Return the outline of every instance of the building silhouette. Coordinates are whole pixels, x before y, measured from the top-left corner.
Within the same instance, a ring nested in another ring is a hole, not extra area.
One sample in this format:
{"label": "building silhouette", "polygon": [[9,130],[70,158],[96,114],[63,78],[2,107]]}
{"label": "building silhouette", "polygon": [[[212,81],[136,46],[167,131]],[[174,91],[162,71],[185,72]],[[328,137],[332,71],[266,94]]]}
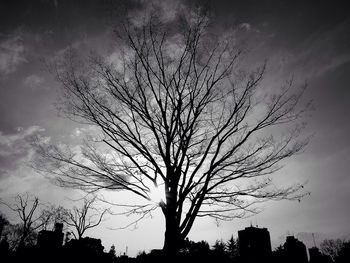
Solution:
{"label": "building silhouette", "polygon": [[61,223],[56,223],[53,231],[45,230],[41,230],[38,234],[37,245],[39,248],[46,249],[57,249],[61,247],[62,247],[64,234],[63,233],[63,224]]}
{"label": "building silhouette", "polygon": [[265,228],[260,228],[251,226],[247,227],[243,230],[238,231],[239,246],[239,250],[240,256],[243,262],[264,262],[270,259],[272,251],[271,248],[271,244],[269,231]]}
{"label": "building silhouette", "polygon": [[286,262],[291,262],[296,263],[294,262],[302,263],[306,263],[308,262],[307,251],[305,244],[293,236],[287,236],[286,241],[283,246],[285,252]]}

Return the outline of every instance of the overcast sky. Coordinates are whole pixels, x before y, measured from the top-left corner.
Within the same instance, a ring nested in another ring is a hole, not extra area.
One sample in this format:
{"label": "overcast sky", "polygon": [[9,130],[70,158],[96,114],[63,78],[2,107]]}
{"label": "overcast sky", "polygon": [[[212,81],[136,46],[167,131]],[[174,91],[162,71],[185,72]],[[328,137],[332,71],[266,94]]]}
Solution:
{"label": "overcast sky", "polygon": [[[316,134],[304,153],[289,161],[285,168],[276,175],[282,183],[307,182],[305,187],[311,194],[299,203],[286,201],[265,203],[263,212],[254,217],[222,223],[218,226],[212,220],[197,220],[189,237],[194,240],[207,240],[211,245],[217,238],[227,240],[232,234],[236,237],[237,231],[253,223],[269,229],[273,244],[281,244],[287,233],[294,234],[306,242],[310,242],[311,233],[317,233],[318,241],[325,237],[350,237],[350,190],[350,139],[350,9],[346,7],[346,1],[283,1],[265,0],[231,1],[217,0],[211,2],[212,20],[211,29],[220,35],[234,30],[249,51],[246,62],[255,65],[267,59],[268,65],[265,84],[279,85],[292,76],[299,82],[308,82],[306,98],[313,100],[315,109],[308,121],[307,132]],[[77,140],[81,137],[83,127],[58,116],[54,104],[57,99],[58,84],[46,69],[44,62],[59,56],[70,46],[83,51],[96,50],[113,58],[113,54],[117,49],[113,35],[113,27],[117,27],[122,18],[120,10],[126,10],[122,14],[137,18],[151,8],[150,1],[71,1],[49,0],[26,1],[2,0],[0,4],[0,197],[7,200],[15,194],[27,191],[53,203],[71,205],[68,199],[78,196],[76,192],[54,186],[48,179],[32,171],[27,165],[33,153],[30,143],[31,136],[38,134],[50,138],[54,141]],[[127,245],[131,256],[139,250],[162,247],[164,229],[162,215],[155,213],[153,218],[140,223],[137,229],[111,230],[107,228],[117,228],[128,222],[128,218],[111,216],[97,229],[86,234],[101,238],[107,250],[114,243],[118,252],[124,251]],[[153,1],[153,8],[157,8],[164,19],[175,19],[179,13],[188,11],[205,1],[160,1]],[[122,196],[115,195],[116,199],[121,200]]]}

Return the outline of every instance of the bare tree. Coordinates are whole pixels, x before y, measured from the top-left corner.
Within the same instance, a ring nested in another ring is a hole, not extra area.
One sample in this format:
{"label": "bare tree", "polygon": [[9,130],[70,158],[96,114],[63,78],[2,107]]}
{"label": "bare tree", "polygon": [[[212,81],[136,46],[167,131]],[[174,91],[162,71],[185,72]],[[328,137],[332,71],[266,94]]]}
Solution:
{"label": "bare tree", "polygon": [[2,234],[5,227],[10,224],[6,217],[1,213],[0,214],[0,241],[2,238]]}
{"label": "bare tree", "polygon": [[[42,223],[41,229],[44,230],[53,230],[55,226],[56,223],[63,223],[65,220],[66,216],[66,212],[67,210],[62,206],[49,205],[47,206],[41,210],[41,220],[43,224]],[[65,229],[66,225],[62,228]]]}
{"label": "bare tree", "polygon": [[324,239],[320,245],[321,251],[323,254],[327,255],[331,258],[334,263],[339,256],[341,251],[344,247],[345,243],[345,241],[340,239]]}
{"label": "bare tree", "polygon": [[156,204],[163,211],[166,226],[164,250],[170,252],[176,251],[191,229],[196,218],[207,216],[220,220],[229,220],[256,212],[254,204],[267,200],[300,199],[303,195],[299,184],[281,188],[274,185],[269,175],[281,168],[282,161],[300,152],[307,143],[307,139],[299,139],[302,127],[297,124],[306,109],[298,105],[304,89],[294,91],[292,82],[270,96],[261,96],[265,91],[261,84],[265,71],[265,64],[248,74],[238,70],[242,53],[226,41],[213,42],[207,32],[208,18],[200,15],[189,22],[183,21],[181,33],[167,33],[167,25],[152,17],[146,25],[138,26],[127,25],[121,35],[124,45],[120,52],[120,60],[110,63],[105,59],[93,57],[88,63],[80,63],[72,51],[65,61],[56,68],[57,77],[62,87],[63,100],[62,108],[69,118],[97,127],[100,133],[87,139],[79,152],[66,147],[38,144],[38,152],[41,157],[35,168],[55,174],[62,185],[94,192],[101,189],[127,191],[145,200],[144,204],[122,204],[134,213],[145,215],[153,210],[152,194],[157,187],[162,187],[165,197]]}
{"label": "bare tree", "polygon": [[67,210],[66,208],[65,215],[63,218],[63,222],[74,229],[71,233],[72,233],[75,239],[81,239],[87,230],[98,226],[101,222],[104,216],[108,211],[108,209],[101,210],[96,207],[96,197],[91,198],[83,198],[83,204],[80,208],[76,207],[73,207],[72,210]]}
{"label": "bare tree", "polygon": [[44,212],[38,208],[44,204],[40,202],[39,197],[32,197],[27,193],[22,195],[18,194],[14,199],[14,204],[9,204],[3,201],[0,202],[2,204],[9,208],[11,211],[15,212],[17,220],[19,220],[18,224],[12,226],[12,239],[11,243],[13,248],[19,249],[23,248],[26,244],[34,244],[36,237],[36,231],[47,225],[53,215]]}

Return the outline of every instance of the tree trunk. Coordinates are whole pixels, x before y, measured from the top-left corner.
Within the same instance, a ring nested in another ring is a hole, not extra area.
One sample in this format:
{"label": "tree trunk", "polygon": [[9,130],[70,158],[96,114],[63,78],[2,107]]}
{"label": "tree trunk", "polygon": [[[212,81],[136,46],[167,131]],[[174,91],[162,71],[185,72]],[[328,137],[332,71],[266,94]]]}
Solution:
{"label": "tree trunk", "polygon": [[21,250],[25,247],[25,243],[26,235],[27,234],[23,233],[18,244],[17,250]]}
{"label": "tree trunk", "polygon": [[177,219],[171,216],[166,216],[166,226],[164,243],[163,250],[166,254],[167,255],[175,255],[178,250],[179,250],[181,243],[181,238],[179,230],[179,226],[177,223]]}
{"label": "tree trunk", "polygon": [[176,187],[175,187],[170,189],[170,190],[167,194],[167,203],[165,208],[163,211],[165,218],[165,226],[166,226],[164,242],[163,250],[166,255],[175,255],[178,251],[180,247],[182,242],[181,237],[179,223],[180,221],[178,217],[176,212],[177,208],[177,191]]}

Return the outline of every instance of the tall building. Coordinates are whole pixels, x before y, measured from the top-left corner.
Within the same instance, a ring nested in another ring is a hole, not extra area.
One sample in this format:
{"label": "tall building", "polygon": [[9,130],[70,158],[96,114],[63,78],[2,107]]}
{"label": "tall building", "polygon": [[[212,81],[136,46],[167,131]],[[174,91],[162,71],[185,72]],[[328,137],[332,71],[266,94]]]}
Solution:
{"label": "tall building", "polygon": [[238,231],[239,247],[240,256],[243,262],[264,262],[268,260],[271,256],[271,244],[269,231],[265,228],[260,228],[251,226],[247,227],[243,230]]}
{"label": "tall building", "polygon": [[295,263],[295,262],[302,263],[306,263],[308,262],[307,251],[305,244],[293,236],[287,236],[286,241],[284,244],[284,249],[286,258],[286,262]]}

